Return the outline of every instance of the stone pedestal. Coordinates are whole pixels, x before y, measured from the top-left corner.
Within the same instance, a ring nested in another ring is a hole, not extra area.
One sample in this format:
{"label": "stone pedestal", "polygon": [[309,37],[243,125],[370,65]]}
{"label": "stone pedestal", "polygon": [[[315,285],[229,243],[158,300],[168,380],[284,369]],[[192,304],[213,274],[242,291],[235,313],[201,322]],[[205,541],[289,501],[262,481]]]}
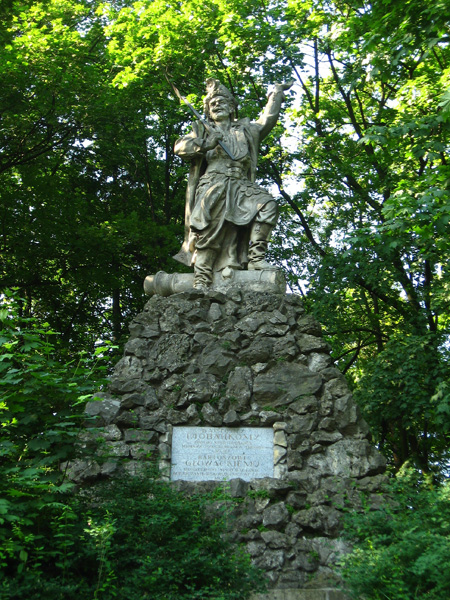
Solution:
{"label": "stone pedestal", "polygon": [[[337,599],[335,561],[348,549],[340,536],[343,510],[360,508],[362,490],[376,503],[386,461],[368,441],[368,428],[353,400],[344,377],[333,365],[328,344],[322,337],[320,326],[312,316],[305,313],[299,297],[277,292],[247,291],[240,285],[225,292],[189,290],[166,297],[154,295],[130,326],[131,336],[110,380],[110,391],[101,395],[101,400],[88,403],[86,411],[103,429],[103,460],[73,463],[68,470],[77,481],[112,475],[122,469],[136,474],[147,460],[157,458],[163,477],[170,478],[172,466],[172,434],[176,427],[207,428],[210,435],[224,431],[235,432],[236,452],[232,454],[216,451],[210,443],[193,456],[198,468],[205,467],[205,473],[224,473],[223,481],[184,481],[177,476],[173,484],[186,492],[222,485],[227,489],[233,506],[230,532],[236,543],[244,543],[255,564],[265,572],[273,592],[267,600]],[[238,432],[258,431],[272,429],[273,452],[260,460],[273,460],[273,477],[251,478],[251,470],[233,470],[233,464],[250,466]],[[224,460],[228,470],[208,471],[206,462],[222,468]],[[88,430],[83,439],[90,442]],[[232,477],[238,471],[242,477]]]}

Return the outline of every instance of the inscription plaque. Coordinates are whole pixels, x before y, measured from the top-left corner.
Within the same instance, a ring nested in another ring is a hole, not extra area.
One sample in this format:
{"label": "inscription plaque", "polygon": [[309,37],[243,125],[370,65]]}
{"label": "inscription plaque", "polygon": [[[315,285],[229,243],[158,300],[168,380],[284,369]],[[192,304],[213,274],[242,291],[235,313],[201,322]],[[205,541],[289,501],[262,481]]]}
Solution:
{"label": "inscription plaque", "polygon": [[273,477],[273,428],[254,428],[192,427],[181,426],[173,428],[172,445],[171,480],[201,481],[212,480],[221,481],[239,478],[248,481],[255,478]]}

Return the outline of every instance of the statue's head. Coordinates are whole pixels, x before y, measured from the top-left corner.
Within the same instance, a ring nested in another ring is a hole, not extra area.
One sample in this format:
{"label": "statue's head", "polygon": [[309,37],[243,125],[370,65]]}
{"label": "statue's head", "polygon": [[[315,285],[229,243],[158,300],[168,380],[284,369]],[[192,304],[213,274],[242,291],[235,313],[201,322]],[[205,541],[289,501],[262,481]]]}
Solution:
{"label": "statue's head", "polygon": [[230,91],[222,84],[217,79],[209,78],[206,82],[206,86],[207,94],[204,100],[204,113],[209,119],[210,115],[210,102],[214,99],[219,97],[225,100],[229,107],[229,113],[231,117],[237,107],[237,103],[234,97]]}

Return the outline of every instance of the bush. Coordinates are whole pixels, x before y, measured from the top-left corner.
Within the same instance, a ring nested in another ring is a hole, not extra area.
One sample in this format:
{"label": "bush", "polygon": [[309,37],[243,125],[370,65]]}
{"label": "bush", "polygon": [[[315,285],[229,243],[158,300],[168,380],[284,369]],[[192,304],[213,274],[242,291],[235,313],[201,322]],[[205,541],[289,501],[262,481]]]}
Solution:
{"label": "bush", "polygon": [[252,589],[260,587],[261,579],[251,565],[247,556],[239,552],[225,539],[223,519],[217,514],[207,510],[208,498],[196,496],[189,498],[174,490],[170,484],[159,481],[150,473],[145,477],[132,477],[94,487],[90,492],[66,500],[65,506],[45,507],[49,517],[47,525],[28,547],[26,564],[19,574],[17,568],[21,561],[9,561],[9,578],[0,586],[1,597],[10,600],[22,599],[33,600],[90,600],[94,599],[159,600],[203,599],[234,600],[246,598]]}
{"label": "bush", "polygon": [[342,576],[353,597],[366,600],[440,600],[450,597],[450,485],[448,481],[437,488],[430,488],[415,471],[404,468],[392,482],[382,509],[355,515],[348,515],[346,519],[346,532],[354,544],[354,550],[342,561]]}
{"label": "bush", "polygon": [[69,361],[61,359],[53,342],[59,337],[46,323],[40,325],[35,318],[20,317],[20,300],[12,291],[1,294],[0,321],[0,568],[17,559],[19,571],[24,567],[28,556],[28,546],[42,540],[42,528],[46,523],[48,507],[59,506],[65,493],[73,486],[64,479],[59,468],[60,463],[71,458],[74,452],[74,443],[80,430],[84,405],[105,376],[100,364],[106,348],[97,348],[92,355],[82,354]]}

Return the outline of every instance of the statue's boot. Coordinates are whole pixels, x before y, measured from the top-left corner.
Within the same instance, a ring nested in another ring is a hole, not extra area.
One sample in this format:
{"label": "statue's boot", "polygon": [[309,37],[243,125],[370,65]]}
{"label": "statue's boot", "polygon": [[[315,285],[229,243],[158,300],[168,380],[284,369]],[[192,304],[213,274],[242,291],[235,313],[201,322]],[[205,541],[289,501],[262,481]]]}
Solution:
{"label": "statue's boot", "polygon": [[213,279],[213,268],[217,253],[215,250],[207,249],[197,250],[194,266],[194,280],[193,287],[196,289],[205,289],[211,286]]}
{"label": "statue's boot", "polygon": [[250,236],[250,243],[248,255],[249,260],[248,265],[248,270],[277,270],[277,267],[272,265],[265,260],[265,256],[273,227],[265,223],[254,222],[251,227]]}

